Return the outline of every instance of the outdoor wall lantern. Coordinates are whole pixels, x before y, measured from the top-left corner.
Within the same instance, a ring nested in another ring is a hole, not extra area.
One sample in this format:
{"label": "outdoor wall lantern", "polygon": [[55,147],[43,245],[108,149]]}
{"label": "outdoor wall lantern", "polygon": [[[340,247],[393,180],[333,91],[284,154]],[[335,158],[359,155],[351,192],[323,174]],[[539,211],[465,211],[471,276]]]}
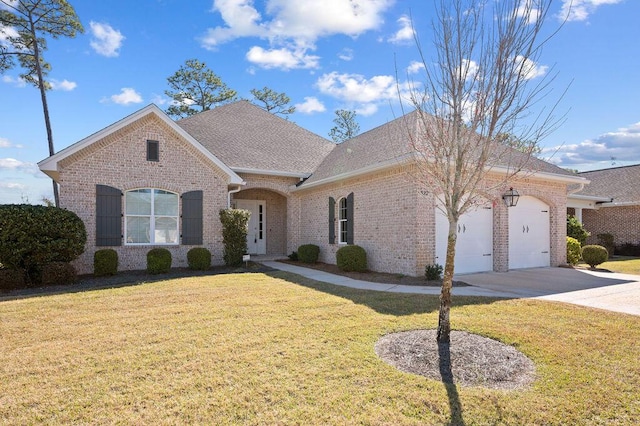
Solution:
{"label": "outdoor wall lantern", "polygon": [[519,193],[511,187],[510,189],[503,194],[502,198],[504,201],[507,207],[515,207],[517,204],[520,197]]}

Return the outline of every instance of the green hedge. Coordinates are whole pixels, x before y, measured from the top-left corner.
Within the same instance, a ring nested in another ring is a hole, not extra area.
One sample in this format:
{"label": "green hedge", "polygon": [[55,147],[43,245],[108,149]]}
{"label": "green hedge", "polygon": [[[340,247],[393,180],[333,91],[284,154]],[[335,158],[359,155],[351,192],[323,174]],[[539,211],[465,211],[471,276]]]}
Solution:
{"label": "green hedge", "polygon": [[344,271],[350,271],[363,272],[367,270],[367,264],[366,251],[361,247],[357,245],[347,245],[340,248],[336,253],[337,266]]}
{"label": "green hedge", "polygon": [[585,244],[587,238],[591,235],[578,220],[575,216],[567,215],[567,236],[574,238],[579,241],[581,245]]}
{"label": "green hedge", "polygon": [[0,268],[0,291],[6,291],[25,287],[25,271],[21,269],[8,269]]}
{"label": "green hedge", "polygon": [[118,261],[119,261],[117,252],[113,249],[102,249],[94,252],[94,275],[99,276],[116,275],[118,266]]}
{"label": "green hedge", "polygon": [[75,268],[70,263],[64,262],[52,262],[42,267],[42,285],[47,286],[66,285],[75,283],[77,280],[77,274]]}
{"label": "green hedge", "polygon": [[154,248],[147,253],[147,273],[153,274],[168,273],[171,268],[172,258],[171,254],[168,249],[162,248]]}
{"label": "green hedge", "polygon": [[320,249],[319,246],[312,244],[306,244],[300,246],[297,251],[297,255],[299,260],[305,263],[315,263],[318,261]]}
{"label": "green hedge", "polygon": [[608,253],[605,247],[597,245],[587,245],[582,248],[582,259],[592,268],[594,268],[602,263],[606,262],[608,259]]}
{"label": "green hedge", "polygon": [[188,250],[187,257],[189,268],[195,270],[208,270],[211,266],[211,252],[207,249],[203,247],[198,247]]}
{"label": "green hedge", "polygon": [[224,250],[223,259],[226,265],[231,266],[241,266],[243,255],[247,253],[247,228],[250,215],[250,211],[239,209],[227,209],[225,210],[220,210],[220,218],[223,228],[223,240]]}
{"label": "green hedge", "polygon": [[580,261],[581,257],[581,246],[580,242],[576,239],[571,237],[566,237],[567,245],[567,262],[572,265],[576,265]]}
{"label": "green hedge", "polygon": [[45,265],[54,262],[71,262],[83,253],[86,240],[86,231],[83,221],[74,213],[60,208],[35,205],[0,205],[0,263],[10,269],[26,269],[30,282],[40,284],[42,269]]}

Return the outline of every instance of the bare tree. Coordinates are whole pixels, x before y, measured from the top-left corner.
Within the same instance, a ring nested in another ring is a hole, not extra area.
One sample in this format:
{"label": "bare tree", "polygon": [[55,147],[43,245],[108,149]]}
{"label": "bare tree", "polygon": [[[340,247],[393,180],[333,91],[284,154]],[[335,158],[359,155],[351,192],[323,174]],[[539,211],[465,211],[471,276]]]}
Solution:
{"label": "bare tree", "polygon": [[[505,187],[507,181],[533,167],[532,153],[537,152],[538,142],[556,128],[560,120],[553,116],[556,104],[533,115],[533,105],[547,95],[554,75],[540,71],[537,64],[543,47],[551,37],[543,37],[543,27],[552,0],[505,0],[494,2],[479,0],[437,0],[433,27],[434,59],[428,61],[416,35],[416,42],[425,70],[424,84],[414,83],[408,103],[414,108],[419,130],[410,134],[411,148],[417,159],[415,177],[417,183],[436,196],[439,206],[449,223],[445,266],[441,291],[437,339],[441,344],[450,342],[450,307],[458,222],[461,216],[477,207],[488,193]],[[514,149],[505,143],[505,134],[512,140],[527,141]]]}
{"label": "bare tree", "polygon": [[[55,153],[46,92],[50,87],[45,78],[51,67],[43,58],[42,54],[47,48],[45,36],[56,39],[61,36],[72,37],[84,30],[72,6],[66,0],[0,0],[0,34],[5,36],[6,44],[0,43],[0,73],[15,66],[14,57],[25,71],[19,76],[36,87],[40,90],[50,156]],[[59,207],[59,195],[57,183],[52,180],[55,205]]]}

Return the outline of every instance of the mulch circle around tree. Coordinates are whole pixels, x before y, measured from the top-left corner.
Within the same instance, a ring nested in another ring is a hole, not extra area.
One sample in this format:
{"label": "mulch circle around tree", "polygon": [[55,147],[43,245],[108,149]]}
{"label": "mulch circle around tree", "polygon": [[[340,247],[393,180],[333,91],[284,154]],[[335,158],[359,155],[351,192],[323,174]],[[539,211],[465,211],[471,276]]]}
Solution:
{"label": "mulch circle around tree", "polygon": [[530,386],[535,379],[535,366],[531,360],[515,348],[492,339],[466,332],[451,330],[451,344],[437,344],[435,328],[427,330],[413,330],[389,334],[380,338],[375,346],[375,351],[380,358],[401,371],[418,375],[431,379],[463,386],[477,386],[502,390],[517,390]]}

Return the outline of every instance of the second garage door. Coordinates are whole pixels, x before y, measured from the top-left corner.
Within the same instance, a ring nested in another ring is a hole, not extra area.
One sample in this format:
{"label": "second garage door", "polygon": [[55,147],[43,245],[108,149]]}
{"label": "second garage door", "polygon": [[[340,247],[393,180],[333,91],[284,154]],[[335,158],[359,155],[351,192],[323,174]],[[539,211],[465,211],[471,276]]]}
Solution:
{"label": "second garage door", "polygon": [[516,206],[508,208],[509,220],[509,269],[515,269],[541,267],[550,267],[550,237],[549,206],[539,199],[528,196],[522,196]]}

